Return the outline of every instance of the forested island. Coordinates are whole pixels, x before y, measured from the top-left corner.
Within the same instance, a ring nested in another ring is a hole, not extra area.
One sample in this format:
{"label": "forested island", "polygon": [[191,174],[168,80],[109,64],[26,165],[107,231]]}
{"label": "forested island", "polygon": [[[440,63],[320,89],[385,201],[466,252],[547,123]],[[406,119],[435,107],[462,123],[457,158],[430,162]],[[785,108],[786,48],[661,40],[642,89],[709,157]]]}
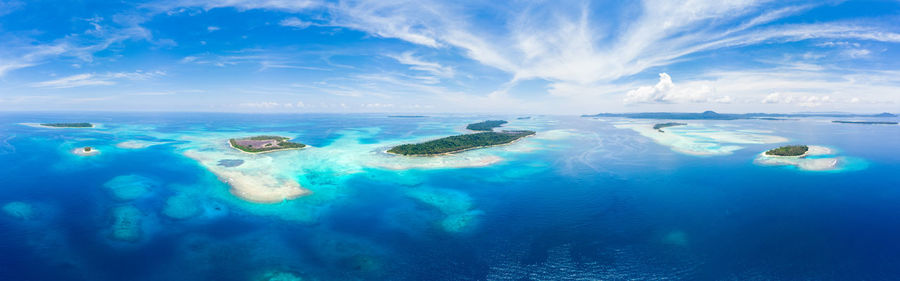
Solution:
{"label": "forested island", "polygon": [[452,136],[438,139],[416,144],[405,144],[394,147],[386,152],[390,153],[411,156],[422,156],[435,155],[459,152],[471,149],[498,145],[507,144],[527,136],[534,135],[535,131],[521,130],[514,131],[490,132],[485,132]]}
{"label": "forested island", "polygon": [[787,145],[789,146],[784,146],[774,149],[765,152],[766,155],[773,156],[801,156],[807,153],[809,147],[805,145]]}
{"label": "forested island", "polygon": [[688,125],[685,123],[670,122],[666,123],[659,123],[654,125],[653,128],[654,129],[659,131],[660,132],[664,132],[662,129],[664,128],[676,126],[681,126]]}
{"label": "forested island", "polygon": [[831,122],[834,122],[832,123],[853,124],[859,124],[878,125],[897,125],[898,123],[899,122],[881,121],[848,121],[836,120]]}
{"label": "forested island", "polygon": [[788,114],[756,113],[734,114],[722,113],[722,114],[712,111],[707,111],[700,113],[685,113],[663,112],[627,113],[602,113],[591,115],[582,115],[582,117],[620,117],[636,119],[669,119],[692,120],[724,120],[753,119],[795,117],[836,117],[840,118],[857,117],[897,117],[897,115],[890,113],[884,113],[867,115],[863,114],[839,113],[798,113]]}
{"label": "forested island", "polygon": [[233,139],[229,140],[230,145],[234,148],[249,153],[259,153],[291,149],[298,149],[303,148],[307,145],[301,143],[289,142],[290,138],[278,136],[256,136],[247,138]]}
{"label": "forested island", "polygon": [[508,123],[507,121],[503,120],[488,120],[482,122],[474,123],[467,125],[466,129],[476,131],[492,131],[493,129],[494,128],[499,127],[504,124]]}
{"label": "forested island", "polygon": [[90,128],[94,127],[94,125],[90,123],[82,122],[80,123],[42,123],[38,125],[48,127],[63,128]]}

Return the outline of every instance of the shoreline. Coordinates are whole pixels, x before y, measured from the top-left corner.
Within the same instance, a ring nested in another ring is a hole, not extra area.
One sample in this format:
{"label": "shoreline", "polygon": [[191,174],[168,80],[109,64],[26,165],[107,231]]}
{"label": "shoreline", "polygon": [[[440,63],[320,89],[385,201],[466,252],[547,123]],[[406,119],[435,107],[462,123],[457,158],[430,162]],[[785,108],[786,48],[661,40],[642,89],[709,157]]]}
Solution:
{"label": "shoreline", "polygon": [[[473,147],[459,150],[441,153],[435,154],[417,154],[407,155],[394,153],[387,151],[393,148],[392,147],[382,152],[387,154],[399,156],[418,157],[429,157],[446,156],[477,149],[487,148],[499,146],[511,145],[521,140],[532,136],[536,136],[537,133],[533,134],[527,135],[507,143]],[[426,142],[433,140],[423,141]]]}

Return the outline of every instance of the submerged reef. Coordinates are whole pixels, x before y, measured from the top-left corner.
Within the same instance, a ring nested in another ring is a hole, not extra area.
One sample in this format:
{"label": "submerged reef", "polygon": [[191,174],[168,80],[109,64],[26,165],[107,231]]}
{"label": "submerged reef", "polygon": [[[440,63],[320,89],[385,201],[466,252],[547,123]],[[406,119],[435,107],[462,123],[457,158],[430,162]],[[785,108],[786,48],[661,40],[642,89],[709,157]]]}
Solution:
{"label": "submerged reef", "polygon": [[426,187],[414,188],[407,192],[408,196],[434,208],[441,212],[445,217],[440,223],[441,228],[446,231],[453,233],[466,231],[472,227],[483,212],[479,210],[474,210],[472,199],[468,194],[455,190]]}
{"label": "submerged reef", "polygon": [[113,196],[119,200],[126,201],[133,200],[142,197],[147,193],[156,188],[159,184],[155,180],[139,175],[132,174],[128,175],[118,176],[106,182],[103,186],[109,190]]}
{"label": "submerged reef", "polygon": [[273,270],[265,273],[255,280],[260,281],[300,281],[305,280],[297,274],[292,272],[289,272]]}
{"label": "submerged reef", "polygon": [[129,205],[115,207],[112,211],[112,222],[109,237],[115,240],[129,242],[136,242],[141,238],[142,230],[142,212],[134,206]]}
{"label": "submerged reef", "polygon": [[177,194],[168,198],[163,209],[163,214],[174,219],[186,219],[200,215],[203,210],[197,199],[185,194]]}
{"label": "submerged reef", "polygon": [[15,201],[4,204],[2,208],[3,212],[11,217],[22,220],[30,220],[36,217],[34,208],[31,204],[24,202]]}

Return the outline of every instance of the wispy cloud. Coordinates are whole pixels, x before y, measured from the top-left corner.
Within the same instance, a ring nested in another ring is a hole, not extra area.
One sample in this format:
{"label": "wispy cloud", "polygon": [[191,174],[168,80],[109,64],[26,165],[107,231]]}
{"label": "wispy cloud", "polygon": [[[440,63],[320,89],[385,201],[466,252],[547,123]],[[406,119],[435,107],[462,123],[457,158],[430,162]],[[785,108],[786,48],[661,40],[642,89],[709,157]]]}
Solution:
{"label": "wispy cloud", "polygon": [[52,80],[34,83],[30,86],[41,88],[56,88],[54,89],[81,87],[86,86],[92,86],[115,85],[117,80],[145,80],[165,75],[165,72],[159,71],[153,72],[132,72],[128,73],[124,72],[99,74],[87,73],[74,75]]}
{"label": "wispy cloud", "polygon": [[311,22],[303,21],[296,17],[289,17],[279,22],[279,25],[283,26],[299,28],[304,28],[308,27],[313,24]]}

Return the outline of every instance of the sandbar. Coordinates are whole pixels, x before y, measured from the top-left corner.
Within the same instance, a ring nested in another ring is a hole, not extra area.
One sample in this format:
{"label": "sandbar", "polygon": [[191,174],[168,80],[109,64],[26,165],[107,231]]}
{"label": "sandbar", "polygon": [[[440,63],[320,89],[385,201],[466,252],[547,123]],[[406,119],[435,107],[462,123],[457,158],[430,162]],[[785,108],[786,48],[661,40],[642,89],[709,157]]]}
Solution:
{"label": "sandbar", "polygon": [[135,140],[129,140],[131,141],[126,141],[116,144],[116,147],[126,149],[141,149],[156,145],[166,144],[171,142],[157,142],[153,141]]}
{"label": "sandbar", "polygon": [[312,194],[310,190],[303,188],[297,181],[290,177],[272,173],[268,165],[271,159],[254,158],[245,160],[244,164],[238,167],[225,167],[218,165],[219,158],[213,157],[197,151],[185,151],[184,155],[199,162],[222,181],[230,185],[230,192],[234,195],[249,201],[260,203],[278,203],[305,195]]}

